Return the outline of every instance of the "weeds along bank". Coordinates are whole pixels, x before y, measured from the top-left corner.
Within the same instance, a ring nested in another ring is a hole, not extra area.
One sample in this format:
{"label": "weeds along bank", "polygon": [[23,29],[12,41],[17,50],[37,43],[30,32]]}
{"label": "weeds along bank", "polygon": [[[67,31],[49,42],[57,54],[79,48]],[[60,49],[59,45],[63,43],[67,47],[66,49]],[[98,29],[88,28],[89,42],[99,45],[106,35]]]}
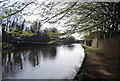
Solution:
{"label": "weeds along bank", "polygon": [[120,52],[119,47],[120,49],[120,37],[110,37],[112,38],[100,39],[95,38],[92,40],[88,40],[84,41],[84,44],[90,46],[95,47],[100,49],[106,53],[111,54],[118,55]]}

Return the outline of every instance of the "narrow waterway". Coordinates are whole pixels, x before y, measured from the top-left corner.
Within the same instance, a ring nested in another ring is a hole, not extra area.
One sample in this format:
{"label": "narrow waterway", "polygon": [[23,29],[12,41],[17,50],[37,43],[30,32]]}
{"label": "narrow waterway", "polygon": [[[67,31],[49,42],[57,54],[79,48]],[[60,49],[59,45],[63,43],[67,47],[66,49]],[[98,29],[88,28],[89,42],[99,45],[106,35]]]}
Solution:
{"label": "narrow waterway", "polygon": [[7,52],[3,53],[2,58],[2,78],[5,79],[73,79],[81,65],[84,58],[84,51],[83,47],[79,44],[73,44],[73,46],[61,45],[63,46],[47,46],[34,48],[26,49],[21,50],[12,52]]}

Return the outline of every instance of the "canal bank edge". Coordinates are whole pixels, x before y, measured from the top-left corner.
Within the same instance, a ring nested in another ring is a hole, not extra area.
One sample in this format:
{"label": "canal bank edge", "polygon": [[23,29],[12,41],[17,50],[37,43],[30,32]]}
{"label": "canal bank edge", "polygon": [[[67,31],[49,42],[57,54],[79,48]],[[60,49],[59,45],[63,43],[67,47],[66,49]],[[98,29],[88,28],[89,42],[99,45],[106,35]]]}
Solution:
{"label": "canal bank edge", "polygon": [[[85,50],[85,55],[85,56],[83,60],[83,62],[80,68],[79,69],[79,70],[74,78],[74,80],[79,80],[80,79],[81,81],[86,73],[84,69],[85,67],[85,63],[87,59],[87,55]],[[81,44],[83,47],[85,49],[85,45]]]}
{"label": "canal bank edge", "polygon": [[[78,80],[83,81],[115,81],[119,79],[119,71],[120,73],[119,68],[120,68],[118,62],[119,64],[119,60],[117,59],[116,61],[116,58],[112,58],[112,55],[103,53],[100,49],[91,47],[89,46],[87,46],[83,44],[82,45],[85,50],[85,57],[84,59],[81,67],[74,78],[75,81],[80,81]],[[112,67],[109,67],[110,66]]]}

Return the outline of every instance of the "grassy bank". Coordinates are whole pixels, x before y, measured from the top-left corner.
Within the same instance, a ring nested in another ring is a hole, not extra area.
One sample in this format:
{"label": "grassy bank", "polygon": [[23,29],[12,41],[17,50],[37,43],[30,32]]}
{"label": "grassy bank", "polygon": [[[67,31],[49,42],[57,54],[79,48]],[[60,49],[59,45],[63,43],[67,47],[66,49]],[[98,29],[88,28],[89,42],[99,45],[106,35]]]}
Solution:
{"label": "grassy bank", "polygon": [[81,44],[85,50],[85,51],[86,54],[90,54],[91,53],[93,49],[99,51],[101,49],[99,48],[90,46],[84,45],[86,44]]}

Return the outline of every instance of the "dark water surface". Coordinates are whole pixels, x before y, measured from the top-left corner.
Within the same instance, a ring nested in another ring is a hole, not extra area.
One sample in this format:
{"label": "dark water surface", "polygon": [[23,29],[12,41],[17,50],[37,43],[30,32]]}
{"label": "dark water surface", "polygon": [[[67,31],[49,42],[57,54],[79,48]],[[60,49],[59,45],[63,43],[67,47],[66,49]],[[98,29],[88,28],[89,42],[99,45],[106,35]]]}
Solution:
{"label": "dark water surface", "polygon": [[27,49],[11,52],[3,53],[2,58],[2,77],[4,79],[73,79],[81,65],[84,57],[84,51],[83,47],[79,44],[74,44],[74,46],[73,47],[65,45],[59,46],[47,46]]}

